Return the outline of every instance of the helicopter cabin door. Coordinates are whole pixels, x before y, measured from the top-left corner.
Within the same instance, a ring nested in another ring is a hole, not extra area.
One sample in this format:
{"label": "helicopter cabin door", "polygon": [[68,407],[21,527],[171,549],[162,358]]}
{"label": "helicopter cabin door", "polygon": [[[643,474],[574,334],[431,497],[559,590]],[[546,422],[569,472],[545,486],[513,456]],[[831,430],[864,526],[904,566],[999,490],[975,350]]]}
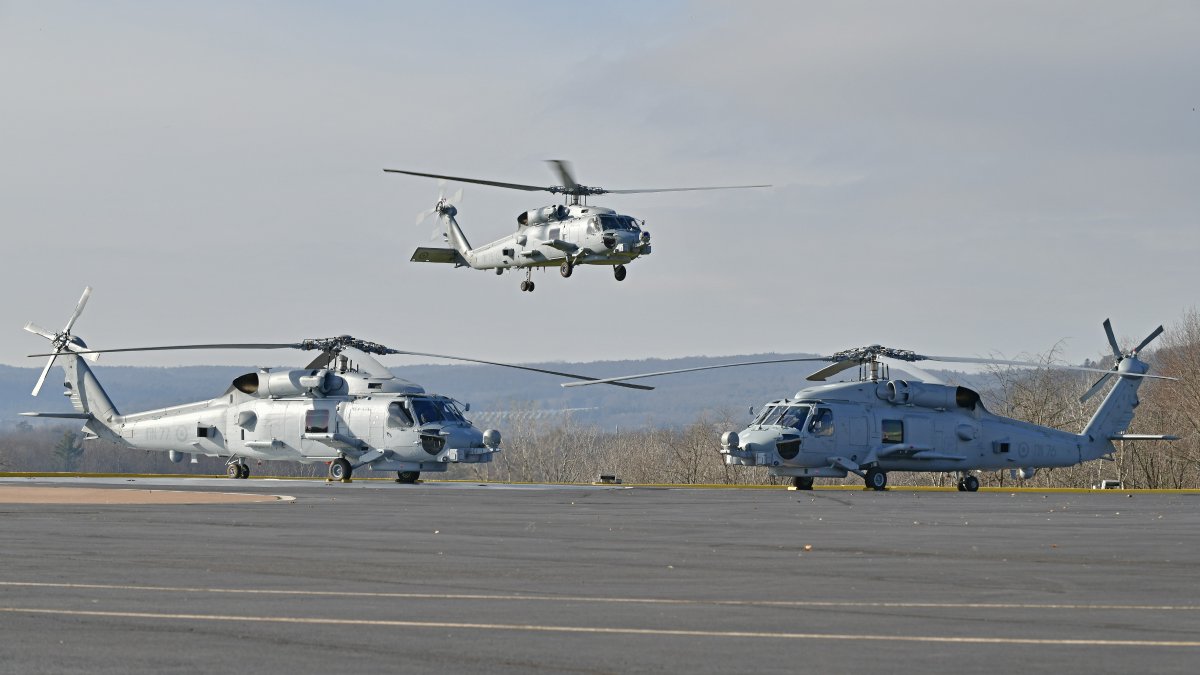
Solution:
{"label": "helicopter cabin door", "polygon": [[904,435],[906,443],[922,448],[932,448],[934,443],[932,428],[932,422],[930,418],[926,416],[910,416],[905,417]]}

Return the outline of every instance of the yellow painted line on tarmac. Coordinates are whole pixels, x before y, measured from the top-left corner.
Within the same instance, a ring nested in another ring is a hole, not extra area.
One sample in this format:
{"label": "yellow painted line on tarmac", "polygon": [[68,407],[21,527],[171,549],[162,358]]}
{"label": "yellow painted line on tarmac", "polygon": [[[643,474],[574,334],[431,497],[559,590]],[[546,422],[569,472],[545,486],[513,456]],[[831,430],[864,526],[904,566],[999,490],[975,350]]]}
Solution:
{"label": "yellow painted line on tarmac", "polygon": [[337,591],[274,589],[239,589],[208,587],[183,587],[74,583],[0,581],[0,587],[53,588],[81,590],[118,590],[125,591],[322,597],[348,597],[425,600],[520,601],[578,603],[601,603],[624,604],[740,606],[783,608],[878,609],[882,608],[921,609],[974,609],[1071,610],[1177,611],[1185,612],[1200,611],[1200,605],[1068,604],[1010,603],[953,603],[897,602],[751,600],[723,599],[707,600],[589,596],[543,596],[508,594],[457,594]]}
{"label": "yellow painted line on tarmac", "polygon": [[[677,483],[570,483],[515,481],[496,481],[465,479],[422,479],[420,483],[444,483],[490,485],[541,485],[574,487],[636,488],[775,490],[786,490],[789,486],[782,484],[699,484]],[[1158,489],[1106,489],[1051,487],[980,487],[979,492],[1034,493],[1125,494],[1200,494],[1200,488]],[[131,474],[109,473],[45,472],[0,472],[0,478],[71,478],[182,479],[227,479],[225,475],[181,474]],[[886,487],[886,492],[957,492],[957,486],[897,486]],[[301,481],[330,482],[326,476],[273,476],[263,475],[250,478],[286,481]],[[841,485],[814,485],[814,491],[861,491],[872,492],[859,483]],[[391,477],[360,477],[353,481],[396,482]]]}
{"label": "yellow painted line on tarmac", "polygon": [[635,628],[629,627],[599,627],[552,625],[353,619],[306,617],[135,612],[7,607],[0,607],[2,613],[58,616],[193,621],[288,624],[366,627],[391,627],[470,630],[488,630],[572,634],[598,634],[667,637],[845,641],[868,642],[889,642],[1010,645],[1181,648],[1199,648],[1200,641],[1117,640],[1087,639],[1007,638],[962,636],[842,634],[834,633],[766,632]]}

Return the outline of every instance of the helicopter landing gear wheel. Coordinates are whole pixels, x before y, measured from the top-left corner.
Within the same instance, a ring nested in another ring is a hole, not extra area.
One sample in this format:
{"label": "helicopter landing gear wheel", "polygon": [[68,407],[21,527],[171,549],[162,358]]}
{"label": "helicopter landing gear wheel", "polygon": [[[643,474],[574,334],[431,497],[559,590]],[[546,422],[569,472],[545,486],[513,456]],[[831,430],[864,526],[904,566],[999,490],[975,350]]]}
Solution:
{"label": "helicopter landing gear wheel", "polygon": [[568,278],[572,275],[573,271],[573,264],[569,261],[564,261],[560,266],[560,275],[564,278]]}
{"label": "helicopter landing gear wheel", "polygon": [[960,480],[959,485],[959,490],[969,492],[977,492],[979,488],[979,479],[973,475],[967,475]]}
{"label": "helicopter landing gear wheel", "polygon": [[627,271],[624,265],[615,265],[613,269],[614,276],[617,281],[623,281],[627,275]]}
{"label": "helicopter landing gear wheel", "polygon": [[228,478],[233,479],[237,479],[241,478],[241,464],[234,462],[227,464],[226,470]]}
{"label": "helicopter landing gear wheel", "polygon": [[329,478],[334,481],[348,482],[352,476],[353,470],[349,462],[344,458],[338,458],[330,463],[329,468]]}
{"label": "helicopter landing gear wheel", "polygon": [[887,473],[881,470],[873,467],[866,472],[865,479],[866,487],[877,491],[881,491],[885,489],[887,484]]}
{"label": "helicopter landing gear wheel", "polygon": [[813,490],[814,478],[807,476],[797,476],[792,478],[792,485],[795,490]]}
{"label": "helicopter landing gear wheel", "polygon": [[527,268],[526,275],[525,279],[520,285],[521,290],[525,292],[533,292],[535,285],[531,280],[532,268]]}
{"label": "helicopter landing gear wheel", "polygon": [[420,476],[420,471],[400,471],[396,473],[398,476],[396,482],[403,484],[415,484],[418,480]]}
{"label": "helicopter landing gear wheel", "polygon": [[250,470],[249,466],[243,463],[238,463],[238,478],[243,479],[248,479],[250,475]]}

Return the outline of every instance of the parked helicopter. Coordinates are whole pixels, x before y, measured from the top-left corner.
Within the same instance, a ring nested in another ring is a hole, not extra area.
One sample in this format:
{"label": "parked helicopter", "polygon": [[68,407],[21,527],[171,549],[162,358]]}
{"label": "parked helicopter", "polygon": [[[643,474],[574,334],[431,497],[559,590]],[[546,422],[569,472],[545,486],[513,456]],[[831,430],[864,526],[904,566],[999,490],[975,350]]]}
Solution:
{"label": "parked helicopter", "polygon": [[[24,328],[51,341],[53,348],[48,361],[32,392],[36,397],[56,360],[64,368],[66,395],[70,397],[76,413],[22,413],[27,416],[83,420],[86,439],[102,438],[136,449],[167,451],[173,463],[195,455],[226,457],[228,477],[246,479],[251,472],[245,460],[284,460],[304,463],[327,462],[330,479],[348,481],[355,470],[396,471],[398,483],[415,483],[423,472],[444,472],[450,463],[487,463],[500,448],[501,434],[496,429],[479,430],[463,416],[470,408],[449,397],[432,394],[416,383],[397,378],[371,355],[408,355],[450,359],[586,380],[586,376],[463,357],[398,350],[345,335],[290,343],[210,344],[93,350],[71,332],[90,295],[91,287],[86,289],[63,331],[53,332],[28,323]],[[83,359],[95,360],[101,353],[188,349],[294,349],[320,352],[304,369],[281,370],[263,369],[237,377],[224,394],[208,400],[122,416]],[[648,386],[616,383],[620,386],[651,390]]]}
{"label": "parked helicopter", "polygon": [[643,221],[608,208],[587,205],[587,197],[591,195],[697,191],[770,187],[763,185],[611,190],[579,184],[574,178],[569,164],[562,160],[549,160],[564,184],[553,186],[536,186],[394,169],[383,169],[388,172],[526,191],[544,191],[565,196],[565,204],[546,206],[518,214],[516,232],[478,248],[472,248],[455,219],[460,192],[449,198],[442,194],[433,208],[418,215],[417,224],[434,214],[440,223],[433,236],[441,232],[450,248],[419,247],[410,260],[416,262],[444,263],[481,270],[494,269],[498,275],[509,269],[523,269],[527,272],[520,286],[522,291],[532,292],[535,286],[531,278],[533,268],[558,266],[562,278],[570,277],[576,265],[611,265],[617,282],[624,280],[627,274],[626,265],[639,257],[651,253],[650,236]]}
{"label": "parked helicopter", "polygon": [[992,414],[985,409],[977,392],[968,388],[908,379],[889,379],[888,361],[912,362],[927,361],[1041,367],[1046,364],[1020,361],[922,355],[875,345],[823,356],[724,364],[603,379],[584,383],[564,383],[564,388],[581,384],[610,383],[661,375],[738,366],[805,361],[832,361],[830,365],[808,376],[809,381],[822,381],[849,368],[859,367],[859,380],[813,386],[800,390],[795,396],[766,403],[746,429],[721,435],[721,451],[728,465],[767,466],[771,475],[791,477],[796,489],[811,489],[816,477],[844,478],[850,472],[862,477],[868,489],[884,490],[890,471],[957,473],[959,491],[978,491],[979,481],[972,471],[1009,469],[1015,478],[1031,479],[1039,468],[1065,467],[1100,458],[1110,459],[1117,440],[1179,440],[1176,436],[1126,433],[1138,404],[1137,391],[1144,378],[1175,379],[1147,374],[1149,367],[1137,355],[1164,330],[1160,326],[1129,352],[1121,352],[1108,319],[1103,324],[1116,362],[1110,370],[1069,366],[1055,368],[1105,373],[1079,400],[1085,403],[1115,375],[1119,378],[1081,433],[1075,434]]}

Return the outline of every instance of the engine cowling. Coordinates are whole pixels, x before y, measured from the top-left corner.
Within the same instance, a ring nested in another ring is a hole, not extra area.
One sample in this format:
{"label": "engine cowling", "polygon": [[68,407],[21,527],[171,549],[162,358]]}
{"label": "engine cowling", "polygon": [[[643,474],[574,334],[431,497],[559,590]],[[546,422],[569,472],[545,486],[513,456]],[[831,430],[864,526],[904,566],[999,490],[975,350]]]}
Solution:
{"label": "engine cowling", "polygon": [[324,396],[338,393],[346,389],[347,385],[344,379],[326,369],[314,369],[310,370],[296,370],[272,372],[262,371],[241,376],[234,380],[233,385],[240,391],[263,398],[275,398],[291,396],[308,395]]}
{"label": "engine cowling", "polygon": [[562,205],[557,206],[549,206],[534,210],[527,211],[518,215],[517,220],[519,226],[534,225],[567,219],[569,212],[566,206]]}
{"label": "engine cowling", "polygon": [[890,380],[879,392],[882,398],[897,405],[910,405],[938,409],[948,409],[956,407],[968,409],[974,409],[979,402],[980,398],[978,393],[968,388],[908,381],[904,380]]}

